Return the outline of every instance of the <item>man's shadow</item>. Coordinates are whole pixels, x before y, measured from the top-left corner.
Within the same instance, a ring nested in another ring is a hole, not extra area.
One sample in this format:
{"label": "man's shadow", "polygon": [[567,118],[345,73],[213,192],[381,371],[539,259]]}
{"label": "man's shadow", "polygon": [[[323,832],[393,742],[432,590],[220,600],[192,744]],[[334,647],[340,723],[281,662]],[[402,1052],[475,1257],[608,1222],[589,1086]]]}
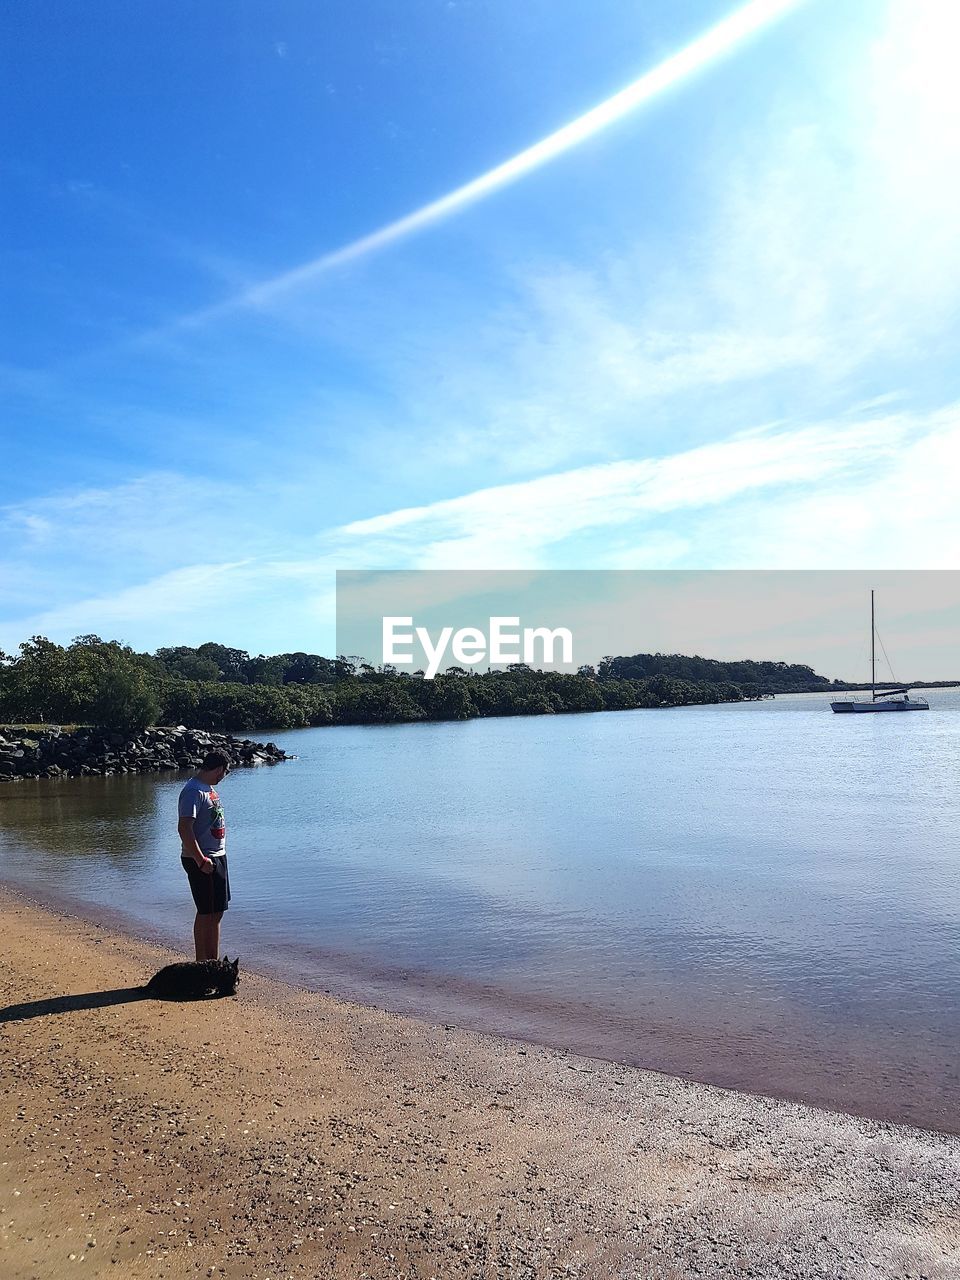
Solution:
{"label": "man's shadow", "polygon": [[48,1015],[80,1010],[101,1008],[146,999],[148,994],[144,985],[118,989],[57,997],[12,1005],[0,1010],[0,1024]]}

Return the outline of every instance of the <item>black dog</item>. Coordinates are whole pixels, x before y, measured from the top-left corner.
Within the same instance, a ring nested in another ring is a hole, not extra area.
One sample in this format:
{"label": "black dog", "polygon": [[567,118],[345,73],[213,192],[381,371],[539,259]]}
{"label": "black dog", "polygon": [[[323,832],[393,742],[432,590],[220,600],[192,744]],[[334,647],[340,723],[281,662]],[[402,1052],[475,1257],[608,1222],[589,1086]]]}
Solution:
{"label": "black dog", "polygon": [[212,996],[221,997],[235,994],[238,979],[239,959],[230,960],[225,956],[219,960],[174,963],[165,967],[152,977],[145,987],[146,995],[161,999],[182,1000],[200,999]]}

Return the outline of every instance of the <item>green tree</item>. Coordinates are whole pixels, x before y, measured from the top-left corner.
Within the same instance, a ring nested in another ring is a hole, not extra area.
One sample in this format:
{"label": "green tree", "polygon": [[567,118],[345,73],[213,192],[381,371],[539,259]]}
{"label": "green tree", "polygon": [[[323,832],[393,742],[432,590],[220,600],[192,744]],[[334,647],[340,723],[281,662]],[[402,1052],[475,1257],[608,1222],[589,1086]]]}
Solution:
{"label": "green tree", "polygon": [[89,703],[89,719],[94,724],[124,732],[136,731],[156,722],[160,707],[156,691],[146,674],[132,663],[116,662],[106,664],[100,675],[97,687]]}
{"label": "green tree", "polygon": [[19,645],[19,657],[12,662],[7,670],[4,717],[9,720],[44,721],[73,720],[77,701],[71,683],[66,650],[42,636],[34,636]]}
{"label": "green tree", "polygon": [[212,642],[206,642],[198,647],[197,652],[199,657],[213,662],[219,673],[219,679],[231,683],[246,683],[246,665],[250,658],[246,651]]}
{"label": "green tree", "polygon": [[285,684],[330,684],[338,677],[337,664],[327,658],[302,652],[296,652],[282,655],[284,663],[283,680]]}
{"label": "green tree", "polygon": [[466,720],[477,714],[473,703],[469,686],[462,676],[439,675],[432,681],[415,681],[413,688],[413,695],[427,716],[432,719],[445,720]]}
{"label": "green tree", "polygon": [[156,651],[156,657],[167,674],[181,679],[197,681],[212,681],[220,679],[220,667],[210,656],[203,656],[195,649],[185,646],[178,646],[171,648],[161,648]]}
{"label": "green tree", "polygon": [[135,731],[155,722],[159,711],[156,679],[151,669],[151,660],[116,641],[104,641],[96,634],[75,637],[65,654],[76,718],[104,727],[125,731]]}
{"label": "green tree", "polygon": [[278,655],[270,657],[260,655],[248,659],[244,667],[246,679],[251,685],[283,686],[284,681],[284,669],[285,665],[283,657]]}

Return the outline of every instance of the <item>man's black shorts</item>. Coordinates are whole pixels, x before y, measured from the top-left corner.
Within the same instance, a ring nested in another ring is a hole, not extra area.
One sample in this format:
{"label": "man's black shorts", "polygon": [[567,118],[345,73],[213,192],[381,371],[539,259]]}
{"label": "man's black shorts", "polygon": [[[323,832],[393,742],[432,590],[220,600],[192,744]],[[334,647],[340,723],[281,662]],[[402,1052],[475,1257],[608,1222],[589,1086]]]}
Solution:
{"label": "man's black shorts", "polygon": [[210,874],[203,871],[193,858],[182,857],[181,861],[189,880],[193,897],[198,913],[202,915],[221,913],[227,910],[230,897],[230,889],[226,855],[220,855],[212,858],[213,870]]}

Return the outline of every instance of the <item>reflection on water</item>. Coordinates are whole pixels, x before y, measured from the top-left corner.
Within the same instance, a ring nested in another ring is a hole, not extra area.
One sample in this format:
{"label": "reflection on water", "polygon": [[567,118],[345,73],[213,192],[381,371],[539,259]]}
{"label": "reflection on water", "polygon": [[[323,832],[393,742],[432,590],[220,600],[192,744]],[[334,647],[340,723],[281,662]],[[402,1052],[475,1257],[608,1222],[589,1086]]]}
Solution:
{"label": "reflection on water", "polygon": [[[835,718],[820,695],[742,706],[285,733],[276,740],[301,758],[272,769],[237,771],[223,785],[234,897],[225,927],[225,945],[250,963],[355,997],[687,1074],[954,1129],[960,1127],[960,1083],[953,1059],[960,1026],[960,874],[957,855],[960,693],[932,692],[929,715]],[[18,783],[0,790],[0,876],[38,895],[113,910],[188,944],[191,909],[176,836],[177,776],[133,776]]]}
{"label": "reflection on water", "polygon": [[30,849],[72,860],[83,857],[104,859],[112,869],[121,869],[142,842],[144,831],[159,819],[157,778],[148,774],[99,778],[63,780],[62,784],[51,786],[40,779],[6,786],[0,794],[0,827],[14,836],[16,844],[24,850]]}

